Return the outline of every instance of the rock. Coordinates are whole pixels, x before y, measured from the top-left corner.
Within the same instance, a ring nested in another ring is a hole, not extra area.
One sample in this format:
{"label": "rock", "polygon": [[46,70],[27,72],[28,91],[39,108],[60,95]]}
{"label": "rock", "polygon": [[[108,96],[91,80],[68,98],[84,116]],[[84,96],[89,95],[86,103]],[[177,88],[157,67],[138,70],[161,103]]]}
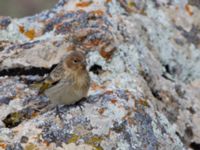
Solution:
{"label": "rock", "polygon": [[[123,150],[134,149],[141,150],[145,149],[152,150],[157,149],[161,150],[172,149],[181,150],[190,148],[197,150],[200,144],[200,128],[199,124],[200,108],[199,94],[200,88],[199,84],[200,72],[199,17],[199,8],[194,1],[155,0],[143,1],[133,0],[119,1],[115,0],[97,1],[60,0],[53,8],[36,15],[14,20],[6,16],[0,19],[0,104],[1,113],[0,117],[1,121],[0,130],[0,148],[5,149],[23,149],[27,150],[34,149],[86,149],[109,150],[118,149]],[[82,102],[83,108],[71,106],[61,106],[61,119],[56,116],[55,109],[41,112],[37,110],[43,110],[48,101],[47,96],[37,96],[38,89],[33,83],[41,82],[62,58],[66,56],[68,51],[81,50],[86,51],[88,67],[92,81],[87,100]]]}

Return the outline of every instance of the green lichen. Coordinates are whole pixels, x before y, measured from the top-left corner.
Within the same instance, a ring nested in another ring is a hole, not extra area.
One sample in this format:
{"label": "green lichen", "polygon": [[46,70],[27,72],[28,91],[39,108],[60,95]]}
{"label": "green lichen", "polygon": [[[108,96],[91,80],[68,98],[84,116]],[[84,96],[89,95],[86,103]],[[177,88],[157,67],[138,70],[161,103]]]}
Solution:
{"label": "green lichen", "polygon": [[30,143],[25,146],[25,150],[39,150],[39,149],[35,144],[31,143]]}
{"label": "green lichen", "polygon": [[4,122],[6,127],[10,128],[15,127],[23,121],[23,117],[21,113],[19,112],[15,112],[10,114],[2,121]]}
{"label": "green lichen", "polygon": [[70,143],[76,143],[80,137],[78,135],[74,134],[72,134],[71,138],[67,141],[68,145]]}
{"label": "green lichen", "polygon": [[100,142],[104,139],[103,138],[98,136],[94,136],[90,138],[85,142],[85,143],[92,146],[97,150],[102,150],[104,149],[100,146]]}
{"label": "green lichen", "polygon": [[2,143],[6,141],[2,138],[0,138],[0,143]]}
{"label": "green lichen", "polygon": [[130,7],[136,7],[136,3],[134,2],[129,2],[128,5]]}
{"label": "green lichen", "polygon": [[140,99],[139,102],[139,104],[145,106],[146,107],[150,107],[150,106],[147,101],[147,100]]}
{"label": "green lichen", "polygon": [[[104,139],[101,137],[97,136],[93,136],[89,138],[85,141],[85,144],[89,145],[93,147],[94,147],[95,150],[102,150],[104,149],[100,146],[100,142]],[[72,133],[71,138],[68,139],[67,144],[74,143],[75,143],[82,137],[75,134],[73,134]]]}

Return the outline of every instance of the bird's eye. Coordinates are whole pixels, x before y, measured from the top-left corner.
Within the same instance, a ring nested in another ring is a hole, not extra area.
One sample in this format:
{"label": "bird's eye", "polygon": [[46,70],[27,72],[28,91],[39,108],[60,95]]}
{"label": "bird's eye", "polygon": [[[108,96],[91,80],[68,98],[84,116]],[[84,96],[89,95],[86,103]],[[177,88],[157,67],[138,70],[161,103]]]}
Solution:
{"label": "bird's eye", "polygon": [[72,61],[75,63],[79,63],[78,62],[76,59]]}

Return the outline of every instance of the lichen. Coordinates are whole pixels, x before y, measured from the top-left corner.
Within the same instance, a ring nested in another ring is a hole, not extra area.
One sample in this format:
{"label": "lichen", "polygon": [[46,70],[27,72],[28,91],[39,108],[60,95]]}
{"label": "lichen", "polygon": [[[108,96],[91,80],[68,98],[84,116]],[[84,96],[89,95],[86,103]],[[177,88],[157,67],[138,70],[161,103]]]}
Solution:
{"label": "lichen", "polygon": [[24,150],[39,150],[38,146],[32,143],[28,143],[25,147]]}
{"label": "lichen", "polygon": [[[158,149],[160,145],[164,149],[184,149],[182,142],[186,144],[199,143],[199,88],[200,66],[199,35],[199,8],[186,1],[154,0],[102,0],[83,0],[60,0],[57,4],[50,10],[32,16],[19,19],[14,19],[7,17],[0,18],[0,73],[0,110],[1,108],[0,119],[5,121],[0,123],[1,148],[14,149],[45,149],[55,145],[55,149],[85,149],[118,149],[122,150],[133,149]],[[54,65],[58,64],[67,53],[74,50],[81,50],[85,52],[91,79],[91,86],[88,95],[81,108],[72,106],[61,107],[61,119],[55,116],[55,109],[46,110],[40,106],[49,100],[45,95],[38,96],[37,89],[33,89],[30,84],[43,80],[51,71]],[[43,113],[39,114],[32,109],[38,106]],[[178,90],[176,84],[180,84],[182,93]],[[23,109],[28,105],[30,109]],[[29,137],[23,139],[23,135]]]}
{"label": "lichen", "polygon": [[70,138],[69,138],[67,142],[68,144],[71,143],[76,143],[80,137],[78,135],[74,134],[72,134]]}
{"label": "lichen", "polygon": [[15,112],[13,113],[8,115],[3,121],[5,123],[6,127],[10,128],[13,127],[17,126],[19,124],[23,121],[23,117],[21,113],[17,112]]}
{"label": "lichen", "polygon": [[97,149],[95,150],[103,150],[103,149],[100,145],[100,144],[103,139],[103,137],[97,136],[93,136],[91,137],[86,141],[85,142],[85,143],[94,147],[95,148]]}

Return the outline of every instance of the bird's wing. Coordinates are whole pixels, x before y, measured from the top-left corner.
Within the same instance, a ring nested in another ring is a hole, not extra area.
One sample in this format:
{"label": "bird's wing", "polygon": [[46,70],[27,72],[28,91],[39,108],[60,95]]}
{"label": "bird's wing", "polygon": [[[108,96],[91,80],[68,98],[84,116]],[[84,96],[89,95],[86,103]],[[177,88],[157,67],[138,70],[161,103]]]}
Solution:
{"label": "bird's wing", "polygon": [[53,70],[49,75],[44,81],[39,90],[39,93],[37,94],[41,94],[44,93],[45,90],[51,87],[56,84],[62,79],[64,75],[64,71],[63,64],[61,63],[59,63]]}

